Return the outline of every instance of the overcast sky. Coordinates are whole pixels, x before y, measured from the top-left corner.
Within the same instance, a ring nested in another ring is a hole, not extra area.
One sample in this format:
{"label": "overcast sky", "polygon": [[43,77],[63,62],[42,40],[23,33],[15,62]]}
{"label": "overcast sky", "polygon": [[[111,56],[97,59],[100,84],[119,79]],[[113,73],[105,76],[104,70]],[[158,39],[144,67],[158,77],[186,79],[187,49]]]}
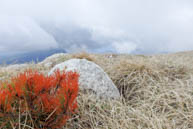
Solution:
{"label": "overcast sky", "polygon": [[24,52],[38,50],[61,47],[70,52],[74,52],[82,50],[93,52],[106,52],[129,53],[149,53],[172,52],[189,50],[193,50],[193,0],[67,0],[10,0],[0,0],[0,54]]}

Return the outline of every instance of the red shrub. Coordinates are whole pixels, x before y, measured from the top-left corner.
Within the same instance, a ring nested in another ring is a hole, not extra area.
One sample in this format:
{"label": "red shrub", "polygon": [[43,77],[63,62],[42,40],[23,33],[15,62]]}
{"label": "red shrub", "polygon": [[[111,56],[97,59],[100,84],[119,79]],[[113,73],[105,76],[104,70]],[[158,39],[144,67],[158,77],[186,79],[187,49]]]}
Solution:
{"label": "red shrub", "polygon": [[[55,74],[51,76],[44,76],[43,74],[29,70],[20,74],[16,77],[12,78],[10,82],[0,82],[0,117],[3,117],[3,119],[0,119],[0,126],[3,122],[7,127],[26,125],[36,128],[57,128],[63,126],[66,122],[70,115],[74,113],[77,107],[77,103],[76,98],[78,94],[78,79],[79,75],[75,72],[61,73],[58,70]],[[27,122],[26,119],[30,119]]]}

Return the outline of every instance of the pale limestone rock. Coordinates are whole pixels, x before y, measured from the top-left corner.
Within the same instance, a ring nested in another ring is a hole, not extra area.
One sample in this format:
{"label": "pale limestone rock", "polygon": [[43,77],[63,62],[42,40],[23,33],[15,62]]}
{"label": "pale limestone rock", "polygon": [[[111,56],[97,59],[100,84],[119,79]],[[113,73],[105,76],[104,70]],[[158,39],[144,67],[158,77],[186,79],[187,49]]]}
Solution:
{"label": "pale limestone rock", "polygon": [[120,98],[120,94],[117,88],[109,77],[104,71],[103,69],[96,64],[92,62],[85,59],[71,59],[69,60],[57,65],[53,68],[51,70],[48,74],[49,75],[53,74],[55,70],[59,69],[61,71],[65,70],[66,72],[69,71],[75,71],[79,73],[80,74],[79,83],[80,89],[81,89],[94,92],[97,96],[107,98]]}

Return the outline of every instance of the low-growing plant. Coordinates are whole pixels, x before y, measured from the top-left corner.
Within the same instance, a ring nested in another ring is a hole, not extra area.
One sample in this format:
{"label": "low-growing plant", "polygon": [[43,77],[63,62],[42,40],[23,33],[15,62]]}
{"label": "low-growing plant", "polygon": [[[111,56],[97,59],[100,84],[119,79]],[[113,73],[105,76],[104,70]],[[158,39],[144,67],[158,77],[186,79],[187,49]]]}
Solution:
{"label": "low-growing plant", "polygon": [[37,71],[28,70],[23,73],[19,74],[18,76],[14,77],[9,81],[5,81],[0,83],[0,128],[43,128],[47,129],[49,128],[53,129],[62,127],[70,117],[73,113],[74,114],[77,108],[77,103],[76,98],[78,94],[78,79],[79,75],[75,72],[62,72],[56,71],[54,75],[49,76],[45,76]]}

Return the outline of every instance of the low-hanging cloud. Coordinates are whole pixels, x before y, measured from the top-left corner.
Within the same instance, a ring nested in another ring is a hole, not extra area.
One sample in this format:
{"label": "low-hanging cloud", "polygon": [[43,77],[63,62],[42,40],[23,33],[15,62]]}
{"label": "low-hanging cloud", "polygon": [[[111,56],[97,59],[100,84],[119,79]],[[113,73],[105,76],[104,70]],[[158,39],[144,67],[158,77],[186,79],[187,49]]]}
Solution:
{"label": "low-hanging cloud", "polygon": [[36,24],[31,18],[25,17],[15,17],[5,16],[1,16],[0,27],[1,27],[0,32],[0,49],[1,53],[16,53],[25,52],[33,50],[42,50],[50,48],[54,48],[58,47],[58,45],[54,38]]}
{"label": "low-hanging cloud", "polygon": [[0,51],[6,53],[11,52],[18,52],[29,51],[61,47],[70,52],[85,50],[92,52],[106,52],[129,53],[148,53],[171,52],[190,50],[193,50],[193,2],[189,0],[178,1],[174,0],[146,0],[148,1],[140,0],[131,1],[133,0],[91,0],[73,0],[69,1],[65,0],[64,1],[58,0],[54,1],[50,0],[19,0],[15,1],[9,0],[0,0]]}

